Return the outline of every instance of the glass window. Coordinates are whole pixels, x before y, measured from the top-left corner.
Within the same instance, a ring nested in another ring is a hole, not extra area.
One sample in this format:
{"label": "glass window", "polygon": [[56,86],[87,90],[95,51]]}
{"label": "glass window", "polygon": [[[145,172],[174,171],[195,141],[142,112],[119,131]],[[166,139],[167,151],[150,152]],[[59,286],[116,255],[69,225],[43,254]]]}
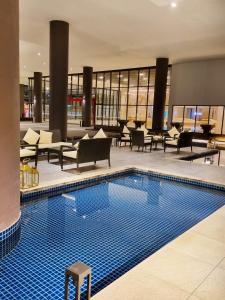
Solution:
{"label": "glass window", "polygon": [[97,74],[95,74],[93,73],[92,83],[92,87],[95,88],[96,88],[96,80]]}
{"label": "glass window", "polygon": [[150,79],[149,84],[150,86],[154,86],[155,84],[155,73],[156,73],[155,69],[150,69]]}
{"label": "glass window", "polygon": [[196,106],[185,106],[184,117],[184,129],[185,129],[193,131],[195,130],[195,126],[196,110]]}
{"label": "glass window", "polygon": [[128,85],[128,71],[124,71],[120,73],[120,87],[127,87]]}
{"label": "glass window", "polygon": [[106,73],[105,74],[105,82],[104,87],[106,88],[110,88],[110,73],[108,72]]}
{"label": "glass window", "polygon": [[148,106],[147,109],[147,115],[146,128],[147,128],[151,129],[152,127],[153,110],[153,106]]}
{"label": "glass window", "polygon": [[163,129],[166,130],[168,129],[168,116],[169,106],[165,106],[164,115],[164,124]]}
{"label": "glass window", "polygon": [[121,88],[120,91],[120,104],[123,105],[127,105],[127,97],[128,89],[126,88]]}
{"label": "glass window", "polygon": [[146,119],[146,111],[147,107],[145,106],[138,106],[137,113],[137,120],[140,121],[145,121]]}
{"label": "glass window", "polygon": [[148,89],[144,87],[139,87],[138,94],[138,105],[147,105],[147,97]]}
{"label": "glass window", "polygon": [[148,96],[148,105],[153,105],[154,101],[154,87],[149,87]]}
{"label": "glass window", "polygon": [[211,124],[215,126],[212,131],[212,133],[214,133],[221,134],[223,114],[224,108],[223,106],[211,106],[210,109],[210,113],[209,124]]}
{"label": "glass window", "polygon": [[102,73],[97,73],[97,88],[103,88],[104,80],[104,74]]}
{"label": "glass window", "polygon": [[112,87],[117,87],[118,89],[119,85],[119,80],[120,76],[119,72],[112,72],[112,84],[111,82]]}
{"label": "glass window", "polygon": [[202,132],[202,129],[200,125],[203,124],[208,124],[209,112],[209,106],[197,106],[196,117],[196,124],[195,131],[200,132]]}
{"label": "glass window", "polygon": [[133,121],[136,120],[136,107],[134,106],[128,106],[128,114],[127,118],[129,121]]}
{"label": "glass window", "polygon": [[139,86],[148,86],[148,77],[149,69],[142,69],[144,70],[140,70],[139,75]]}
{"label": "glass window", "polygon": [[137,101],[137,89],[136,87],[134,88],[129,88],[129,105],[136,105]]}
{"label": "glass window", "polygon": [[171,68],[168,68],[167,81],[167,85],[170,85],[171,83]]}
{"label": "glass window", "polygon": [[173,106],[173,114],[172,121],[175,122],[183,123],[184,122],[183,117],[184,110],[184,106]]}
{"label": "glass window", "polygon": [[135,86],[135,87],[138,86],[138,71],[134,70],[135,71],[130,71],[129,74],[129,85],[130,87]]}
{"label": "glass window", "polygon": [[225,134],[225,107],[224,107],[223,120],[223,129],[222,133]]}
{"label": "glass window", "polygon": [[127,110],[127,106],[120,106],[119,117],[119,119],[124,120],[128,119],[127,118],[126,116]]}
{"label": "glass window", "polygon": [[170,89],[170,86],[167,86],[166,91],[166,98],[165,105],[169,105]]}

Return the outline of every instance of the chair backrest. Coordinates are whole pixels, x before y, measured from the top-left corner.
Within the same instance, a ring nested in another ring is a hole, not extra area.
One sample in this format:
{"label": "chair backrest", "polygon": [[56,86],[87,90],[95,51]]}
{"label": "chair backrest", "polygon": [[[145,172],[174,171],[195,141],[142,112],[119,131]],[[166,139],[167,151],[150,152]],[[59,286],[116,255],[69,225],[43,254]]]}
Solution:
{"label": "chair backrest", "polygon": [[102,160],[111,158],[110,157],[110,151],[112,140],[112,138],[97,138],[95,139],[91,139],[83,140],[81,139],[79,143],[79,148],[77,154],[77,162],[79,163],[83,163],[88,162]]}
{"label": "chair backrest", "polygon": [[132,146],[140,146],[140,147],[144,146],[144,131],[138,130],[133,130],[131,133],[131,140]]}
{"label": "chair backrest", "polygon": [[193,132],[181,132],[178,140],[178,146],[179,148],[186,147],[190,147],[192,144]]}

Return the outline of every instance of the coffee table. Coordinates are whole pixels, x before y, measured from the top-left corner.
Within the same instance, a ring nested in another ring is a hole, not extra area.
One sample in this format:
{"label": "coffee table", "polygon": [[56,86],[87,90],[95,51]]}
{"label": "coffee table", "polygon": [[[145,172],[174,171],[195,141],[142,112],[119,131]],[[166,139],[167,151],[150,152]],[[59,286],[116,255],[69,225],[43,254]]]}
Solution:
{"label": "coffee table", "polygon": [[49,163],[50,161],[51,154],[52,155],[57,156],[60,164],[62,158],[61,151],[61,147],[56,147],[54,148],[47,148],[47,154],[48,152],[47,157]]}

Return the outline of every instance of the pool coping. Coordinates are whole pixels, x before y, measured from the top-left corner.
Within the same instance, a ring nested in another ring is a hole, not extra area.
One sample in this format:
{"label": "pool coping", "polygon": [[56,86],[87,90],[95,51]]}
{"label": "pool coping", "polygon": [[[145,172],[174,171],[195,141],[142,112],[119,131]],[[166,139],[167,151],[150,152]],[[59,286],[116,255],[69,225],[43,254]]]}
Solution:
{"label": "pool coping", "polygon": [[176,174],[173,174],[165,172],[161,172],[147,168],[136,166],[129,166],[125,167],[108,169],[98,174],[88,174],[88,176],[81,178],[75,178],[58,183],[52,183],[51,185],[41,186],[25,190],[20,190],[20,195],[21,203],[48,197],[59,195],[63,193],[72,191],[78,189],[84,188],[87,186],[97,184],[102,181],[121,176],[131,173],[136,173],[150,176],[167,180],[198,186],[215,190],[225,191],[225,184],[222,184],[199,178],[193,178]]}

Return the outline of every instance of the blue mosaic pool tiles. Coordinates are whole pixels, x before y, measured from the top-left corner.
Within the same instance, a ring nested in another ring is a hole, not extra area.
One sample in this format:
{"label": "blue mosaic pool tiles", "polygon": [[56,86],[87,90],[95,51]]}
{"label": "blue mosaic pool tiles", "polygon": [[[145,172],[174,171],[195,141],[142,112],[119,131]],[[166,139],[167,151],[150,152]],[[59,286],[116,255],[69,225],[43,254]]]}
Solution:
{"label": "blue mosaic pool tiles", "polygon": [[10,227],[0,233],[0,260],[12,250],[14,249],[18,242],[20,238],[21,228],[21,218],[20,216],[19,220]]}
{"label": "blue mosaic pool tiles", "polygon": [[200,180],[186,178],[178,176],[165,174],[154,171],[148,171],[135,168],[128,168],[121,171],[114,172],[110,174],[97,176],[92,178],[86,179],[79,181],[70,183],[66,183],[53,187],[48,187],[37,191],[25,192],[21,193],[21,203],[25,203],[25,202],[46,197],[61,195],[63,193],[72,191],[86,187],[94,185],[103,181],[108,180],[129,174],[134,174],[136,173],[164,179],[178,182],[190,184],[192,185],[204,187],[217,190],[225,191],[225,186],[217,184],[212,183],[204,182]]}
{"label": "blue mosaic pool tiles", "polygon": [[[93,295],[169,242],[208,216],[213,212],[225,204],[225,193],[218,190],[213,190],[155,177],[136,173],[130,173],[124,176],[117,176],[83,189],[72,191],[67,195],[57,196],[32,202],[24,203],[22,210],[22,234],[21,241],[14,251],[2,260],[0,282],[0,300],[40,300],[63,300],[64,286],[64,268],[79,260],[92,267],[92,295]],[[70,299],[74,299],[74,287],[70,281]],[[86,286],[82,285],[82,293],[85,293]]]}

